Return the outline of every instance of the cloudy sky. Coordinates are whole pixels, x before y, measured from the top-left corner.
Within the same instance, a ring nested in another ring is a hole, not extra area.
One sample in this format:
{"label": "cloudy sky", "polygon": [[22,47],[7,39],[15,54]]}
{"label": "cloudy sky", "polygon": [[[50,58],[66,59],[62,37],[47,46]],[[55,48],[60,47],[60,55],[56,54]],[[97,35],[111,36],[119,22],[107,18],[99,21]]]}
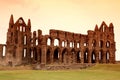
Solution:
{"label": "cloudy sky", "polygon": [[119,38],[120,24],[120,1],[118,0],[0,0],[0,39],[0,43],[6,43],[6,34],[8,26],[10,15],[13,14],[14,16],[14,21],[16,21],[19,17],[23,17],[26,22],[30,17],[32,24],[32,31],[39,29],[43,30],[43,34],[47,34],[49,33],[49,29],[57,29],[62,30],[79,33],[86,34],[87,34],[87,30],[94,30],[95,25],[98,24],[99,27],[103,20],[104,21],[105,21],[108,26],[111,21],[114,25],[115,34],[116,48],[116,59],[119,60],[120,60],[120,42]]}

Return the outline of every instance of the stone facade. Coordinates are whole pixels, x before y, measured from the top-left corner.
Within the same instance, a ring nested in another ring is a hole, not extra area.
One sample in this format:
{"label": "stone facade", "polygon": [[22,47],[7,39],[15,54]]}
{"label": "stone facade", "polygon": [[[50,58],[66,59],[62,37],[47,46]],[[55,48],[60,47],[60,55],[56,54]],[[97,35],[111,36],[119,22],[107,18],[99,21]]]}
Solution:
{"label": "stone facade", "polygon": [[[115,50],[116,52],[114,37],[114,28],[112,23],[111,22],[109,26],[104,22],[103,21],[99,29],[97,25],[96,25],[94,30],[88,30],[88,34],[86,35],[80,34],[64,31],[51,29],[49,33],[49,35],[42,35],[42,31],[40,30],[32,32],[31,31],[31,22],[29,18],[27,25],[24,21],[22,17],[20,17],[15,23],[12,14],[10,18],[9,26],[7,34],[7,40],[5,45],[3,44],[0,45],[0,64],[3,65],[13,65],[30,64],[37,63],[45,65],[50,64],[66,64],[85,63],[115,63]],[[5,47],[5,48],[4,52],[5,52],[3,55],[3,47]]]}

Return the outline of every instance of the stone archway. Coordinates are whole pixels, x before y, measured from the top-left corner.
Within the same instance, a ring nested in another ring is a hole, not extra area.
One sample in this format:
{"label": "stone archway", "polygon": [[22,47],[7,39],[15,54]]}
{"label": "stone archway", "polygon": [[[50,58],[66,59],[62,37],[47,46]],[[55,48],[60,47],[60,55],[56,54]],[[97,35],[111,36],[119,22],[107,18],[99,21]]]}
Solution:
{"label": "stone archway", "polygon": [[91,61],[92,63],[96,63],[96,55],[94,50],[93,49],[91,56]]}
{"label": "stone archway", "polygon": [[81,52],[79,50],[77,53],[77,63],[81,63]]}
{"label": "stone archway", "polygon": [[66,48],[62,51],[62,63],[66,63],[64,64],[68,63],[68,52]]}
{"label": "stone archway", "polygon": [[60,55],[59,48],[57,48],[54,50],[53,59],[54,63],[59,63],[59,58],[60,57],[59,53]]}
{"label": "stone archway", "polygon": [[84,63],[88,63],[88,50],[85,50],[84,55]]}

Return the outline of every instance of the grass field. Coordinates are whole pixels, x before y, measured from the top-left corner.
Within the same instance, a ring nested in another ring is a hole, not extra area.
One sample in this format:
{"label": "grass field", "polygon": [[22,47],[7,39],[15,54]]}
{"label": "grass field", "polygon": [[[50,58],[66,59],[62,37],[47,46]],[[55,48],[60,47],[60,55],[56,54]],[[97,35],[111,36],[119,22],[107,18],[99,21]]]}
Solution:
{"label": "grass field", "polygon": [[59,71],[61,70],[57,71],[50,71],[34,70],[21,70],[5,71],[0,71],[0,80],[120,80],[120,64],[101,64],[97,65],[91,68],[80,70],[65,70]]}

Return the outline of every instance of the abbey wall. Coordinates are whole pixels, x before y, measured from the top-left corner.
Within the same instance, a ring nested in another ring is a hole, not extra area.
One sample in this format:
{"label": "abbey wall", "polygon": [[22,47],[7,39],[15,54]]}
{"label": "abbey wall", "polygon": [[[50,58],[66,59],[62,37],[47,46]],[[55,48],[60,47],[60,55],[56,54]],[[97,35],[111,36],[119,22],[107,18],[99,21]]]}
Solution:
{"label": "abbey wall", "polygon": [[51,64],[66,64],[85,63],[115,63],[115,52],[116,50],[114,36],[114,27],[112,23],[109,24],[109,26],[104,22],[103,21],[100,27],[99,27],[96,25],[94,30],[88,30],[86,35],[82,34],[75,33],[64,31],[51,29],[48,35],[42,35],[42,30],[31,32],[31,23],[30,18],[26,24],[21,16],[15,23],[12,14],[10,18],[9,26],[7,34],[7,39],[6,44],[0,44],[0,64],[3,65],[15,65],[28,64],[32,64],[37,63],[46,65]]}

